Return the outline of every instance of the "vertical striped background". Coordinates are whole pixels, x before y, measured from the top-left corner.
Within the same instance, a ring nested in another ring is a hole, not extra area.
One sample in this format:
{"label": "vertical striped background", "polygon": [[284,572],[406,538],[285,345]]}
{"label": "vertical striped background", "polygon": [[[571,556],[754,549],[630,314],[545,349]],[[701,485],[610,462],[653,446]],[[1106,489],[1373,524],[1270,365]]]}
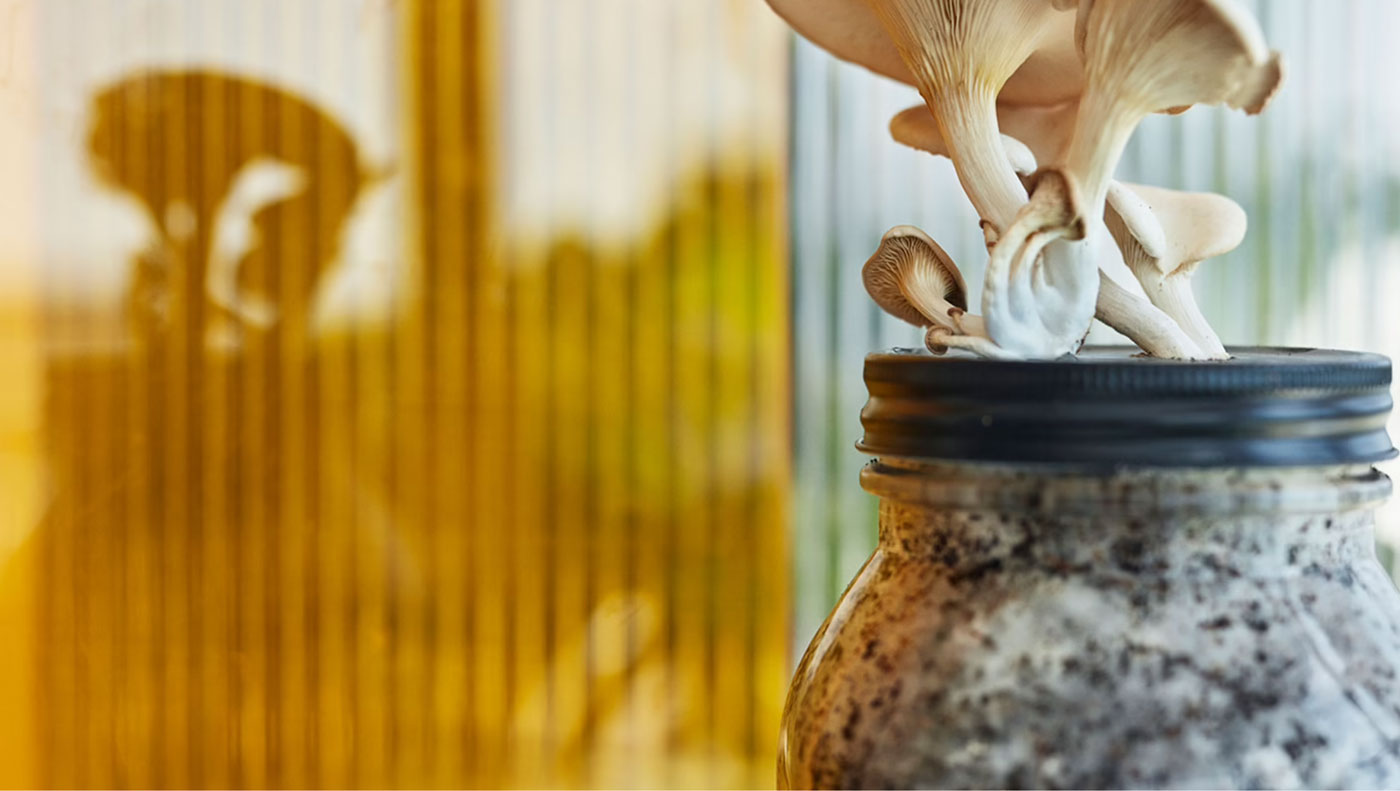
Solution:
{"label": "vertical striped background", "polygon": [[[38,503],[6,560],[4,613],[22,652],[5,687],[24,695],[15,741],[0,745],[6,782],[61,786],[605,786],[757,786],[769,784],[790,645],[788,345],[785,216],[787,33],[761,4],[680,0],[438,0],[403,3],[47,0],[18,7],[34,39],[37,143],[59,177],[24,185],[42,205],[37,260],[16,260],[39,279],[39,291],[9,288],[15,314],[39,302],[19,349],[39,351],[41,368],[7,367],[37,399],[9,406],[5,425],[37,425],[38,446],[25,451],[26,426],[5,449],[36,475],[6,474]],[[249,146],[289,162],[308,179],[307,196],[267,222],[257,249],[282,312],[272,334],[245,337],[234,354],[208,345],[217,316],[185,265],[171,270],[169,325],[135,329],[123,311],[131,261],[158,226],[193,225],[194,242],[173,245],[184,263],[201,264],[213,206]],[[92,95],[114,81],[194,67],[216,75],[136,88],[95,124]],[[91,179],[94,139],[141,189]],[[334,159],[340,126],[353,140],[371,185]],[[136,200],[159,195],[201,196],[149,211]],[[340,206],[361,199],[343,227]]]}
{"label": "vertical striped background", "polygon": [[[981,237],[948,164],[890,143],[884,125],[918,96],[796,42],[758,0],[145,0],[0,0],[0,106],[16,122],[0,128],[0,160],[15,177],[0,185],[0,401],[0,625],[14,647],[0,663],[0,784],[87,786],[767,786],[788,666],[874,543],[873,501],[856,486],[861,357],[872,348],[919,343],[917,334],[879,315],[858,287],[858,269],[887,226],[915,221],[947,246],[975,284],[981,277]],[[1205,109],[1145,123],[1119,174],[1134,181],[1226,192],[1249,210],[1253,229],[1242,249],[1200,268],[1198,294],[1226,341],[1334,345],[1400,354],[1396,233],[1400,226],[1397,58],[1385,35],[1400,28],[1400,8],[1384,0],[1266,0],[1253,5],[1293,68],[1279,101],[1259,119]],[[122,313],[130,256],[148,241],[152,221],[131,197],[93,180],[85,160],[93,94],[103,85],[153,69],[199,68],[258,82],[322,110],[330,126],[256,91],[180,89],[170,99],[177,124],[110,135],[121,158],[158,185],[208,194],[251,139],[318,175],[309,195],[261,240],[271,294],[317,289],[309,302],[287,302],[281,331],[229,355],[205,346],[208,311],[183,273],[173,281],[175,331],[141,336]],[[357,192],[353,174],[331,161],[339,125],[377,180]],[[344,226],[333,207],[360,197]]]}
{"label": "vertical striped background", "polygon": [[[1271,46],[1284,52],[1289,74],[1277,99],[1259,116],[1200,106],[1180,116],[1150,117],[1138,130],[1117,173],[1125,181],[1228,194],[1247,210],[1251,228],[1240,249],[1202,265],[1195,275],[1197,298],[1226,343],[1325,346],[1375,351],[1400,356],[1400,171],[1400,93],[1392,76],[1400,73],[1400,52],[1388,39],[1400,26],[1400,4],[1379,0],[1319,3],[1306,0],[1256,0],[1246,3],[1259,18]],[[803,40],[794,49],[792,204],[796,496],[794,500],[796,639],[800,648],[874,545],[874,500],[853,485],[864,458],[853,448],[865,395],[860,376],[863,354],[880,347],[922,345],[918,331],[880,313],[859,287],[859,269],[889,227],[908,222],[922,227],[948,250],[965,274],[977,305],[985,255],[975,213],[963,196],[950,162],[894,144],[886,132],[890,116],[921,101],[914,90],[836,60]],[[1380,517],[1382,542],[1400,541],[1400,508],[1393,504]],[[1099,326],[1090,342],[1114,342],[1115,334]]]}

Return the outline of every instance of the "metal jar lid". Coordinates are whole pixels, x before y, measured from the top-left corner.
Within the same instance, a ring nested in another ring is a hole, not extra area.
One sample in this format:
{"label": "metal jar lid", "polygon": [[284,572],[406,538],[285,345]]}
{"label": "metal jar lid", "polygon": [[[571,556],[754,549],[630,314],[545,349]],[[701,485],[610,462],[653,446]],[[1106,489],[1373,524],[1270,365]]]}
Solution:
{"label": "metal jar lid", "polygon": [[1315,349],[1248,347],[1231,349],[1231,361],[1180,362],[1144,358],[1133,347],[1086,347],[1077,358],[1049,361],[1008,362],[934,356],[922,350],[897,349],[867,356],[864,375],[870,397],[860,415],[865,435],[856,447],[872,455],[947,460],[1046,463],[1100,466],[1305,466],[1378,462],[1397,455],[1384,426],[1392,406],[1390,359],[1377,354]]}

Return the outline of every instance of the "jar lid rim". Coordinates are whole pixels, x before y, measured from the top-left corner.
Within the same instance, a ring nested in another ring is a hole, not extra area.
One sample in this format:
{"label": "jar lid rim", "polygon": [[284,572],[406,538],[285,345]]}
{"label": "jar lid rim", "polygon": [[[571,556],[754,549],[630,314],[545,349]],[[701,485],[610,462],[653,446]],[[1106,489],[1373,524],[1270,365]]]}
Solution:
{"label": "jar lid rim", "polygon": [[1116,466],[1302,466],[1383,461],[1397,455],[1384,426],[1391,409],[1391,363],[1385,356],[1366,352],[1268,347],[1233,347],[1231,361],[1171,361],[1140,357],[1134,347],[1086,347],[1078,357],[1051,361],[1001,361],[935,356],[923,350],[894,349],[867,356],[864,375],[870,397],[861,413],[864,435],[857,448],[873,455],[968,461],[1045,462]]}

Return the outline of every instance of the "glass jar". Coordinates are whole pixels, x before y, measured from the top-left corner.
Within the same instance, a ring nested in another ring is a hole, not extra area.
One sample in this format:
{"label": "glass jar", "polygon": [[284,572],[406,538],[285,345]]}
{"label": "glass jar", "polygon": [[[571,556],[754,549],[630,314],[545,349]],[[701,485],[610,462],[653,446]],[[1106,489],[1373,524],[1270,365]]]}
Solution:
{"label": "glass jar", "polygon": [[1383,428],[1389,408],[1389,363],[1382,358],[1339,353],[1238,350],[1232,364],[1172,364],[1127,359],[1126,352],[1090,352],[1077,362],[1025,364],[948,361],[917,354],[871,355],[863,448],[881,456],[862,472],[861,486],[879,498],[879,544],[805,652],[790,689],[781,737],[778,780],[784,787],[1394,787],[1400,783],[1400,596],[1374,554],[1372,509],[1390,494],[1390,481],[1370,464],[1394,454]]}

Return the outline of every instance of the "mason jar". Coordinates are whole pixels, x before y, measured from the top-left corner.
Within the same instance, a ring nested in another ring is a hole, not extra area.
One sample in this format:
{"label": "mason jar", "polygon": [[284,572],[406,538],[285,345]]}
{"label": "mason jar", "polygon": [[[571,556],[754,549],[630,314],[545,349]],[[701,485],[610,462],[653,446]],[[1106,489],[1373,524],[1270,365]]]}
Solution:
{"label": "mason jar", "polygon": [[1395,454],[1384,428],[1390,406],[1390,361],[1375,355],[1315,350],[1237,349],[1227,363],[1180,363],[1134,358],[1129,350],[1100,348],[1071,361],[1013,363],[941,358],[901,350],[867,357],[863,450],[877,457],[861,473],[861,485],[879,500],[879,543],[806,650],[791,684],[782,725],[778,782],[785,787],[1398,787],[1400,780],[1400,595],[1374,554],[1374,508],[1390,494],[1390,481],[1371,465]]}

